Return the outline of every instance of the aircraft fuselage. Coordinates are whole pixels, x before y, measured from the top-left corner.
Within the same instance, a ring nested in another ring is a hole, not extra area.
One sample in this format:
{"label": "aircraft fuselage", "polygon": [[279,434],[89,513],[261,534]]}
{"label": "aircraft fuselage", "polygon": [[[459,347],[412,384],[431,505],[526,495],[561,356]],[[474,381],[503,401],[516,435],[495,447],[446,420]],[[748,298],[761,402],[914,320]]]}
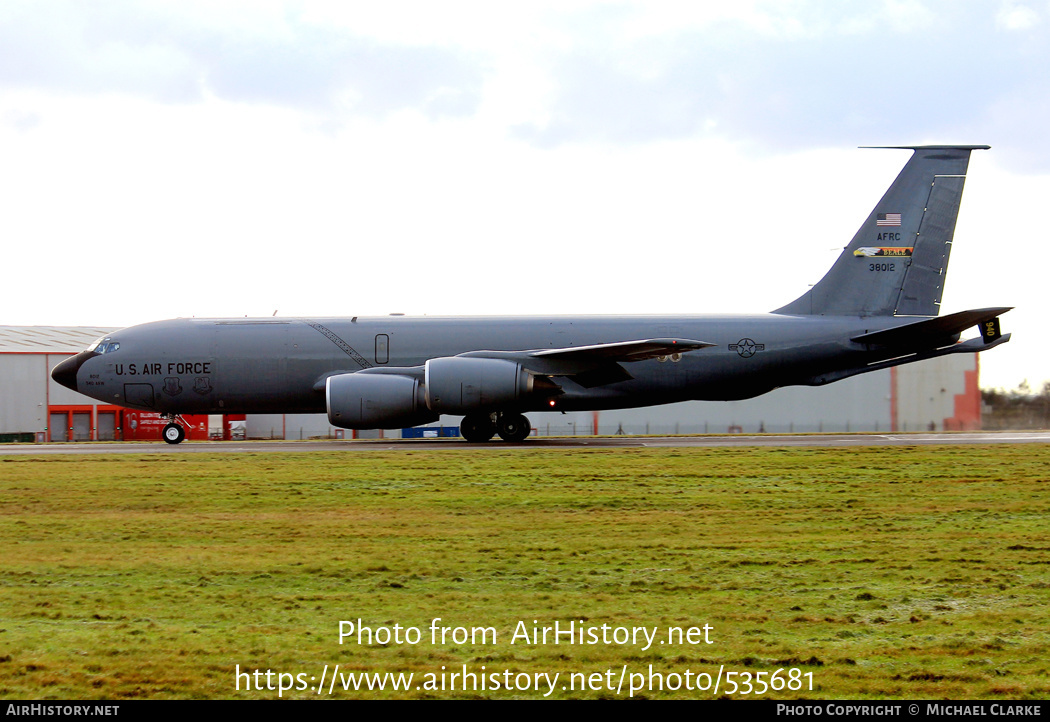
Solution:
{"label": "aircraft fuselage", "polygon": [[[761,314],[734,316],[538,317],[382,317],[297,319],[177,319],[131,327],[109,336],[120,348],[108,353],[82,352],[75,373],[76,389],[101,401],[171,414],[235,413],[316,413],[325,412],[324,380],[327,376],[364,370],[421,367],[429,358],[454,356],[478,350],[505,351],[563,348],[655,337],[697,338],[714,346],[622,365],[632,378],[587,389],[568,378],[557,379],[561,390],[553,410],[583,410],[633,407],[687,400],[721,400],[749,398],[783,385],[822,383],[821,376],[885,359],[888,353],[849,340],[858,334],[900,325],[906,319],[802,317]],[[538,399],[519,410],[552,410],[548,400]]]}

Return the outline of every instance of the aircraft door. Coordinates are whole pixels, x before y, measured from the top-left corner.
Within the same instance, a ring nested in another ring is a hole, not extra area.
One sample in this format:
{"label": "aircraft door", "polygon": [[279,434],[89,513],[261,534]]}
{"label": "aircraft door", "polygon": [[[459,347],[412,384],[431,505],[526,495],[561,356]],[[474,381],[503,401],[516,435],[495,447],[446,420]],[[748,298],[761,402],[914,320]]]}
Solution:
{"label": "aircraft door", "polygon": [[558,320],[549,323],[549,348],[564,348],[572,345],[573,337],[573,323],[570,321]]}
{"label": "aircraft door", "polygon": [[146,383],[128,383],[124,385],[124,400],[127,405],[135,407],[139,407],[154,408],[155,404],[154,392],[152,384]]}
{"label": "aircraft door", "polygon": [[232,413],[268,413],[279,412],[289,403],[288,398],[296,393],[287,383],[290,353],[292,321],[247,319],[216,322],[208,363],[209,373],[193,378],[193,383],[200,385],[196,395],[203,401],[201,408]]}
{"label": "aircraft door", "polygon": [[375,338],[375,362],[378,364],[387,364],[389,361],[389,336],[386,334],[378,334]]}

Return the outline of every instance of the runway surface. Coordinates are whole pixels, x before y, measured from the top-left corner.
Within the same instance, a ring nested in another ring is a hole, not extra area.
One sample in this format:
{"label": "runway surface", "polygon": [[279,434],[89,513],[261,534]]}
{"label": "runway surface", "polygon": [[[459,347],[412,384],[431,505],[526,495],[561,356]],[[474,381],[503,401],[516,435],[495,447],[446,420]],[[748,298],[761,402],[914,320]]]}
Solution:
{"label": "runway surface", "polygon": [[31,455],[237,453],[253,453],[337,451],[347,452],[405,450],[471,450],[613,448],[811,447],[884,446],[1002,444],[1006,443],[1043,444],[1050,443],[1050,431],[1024,431],[1020,432],[971,432],[949,433],[881,434],[738,435],[647,437],[535,437],[519,444],[510,444],[497,440],[487,443],[475,444],[453,439],[284,441],[185,442],[176,446],[160,442],[97,442],[34,444],[0,444],[0,456]]}

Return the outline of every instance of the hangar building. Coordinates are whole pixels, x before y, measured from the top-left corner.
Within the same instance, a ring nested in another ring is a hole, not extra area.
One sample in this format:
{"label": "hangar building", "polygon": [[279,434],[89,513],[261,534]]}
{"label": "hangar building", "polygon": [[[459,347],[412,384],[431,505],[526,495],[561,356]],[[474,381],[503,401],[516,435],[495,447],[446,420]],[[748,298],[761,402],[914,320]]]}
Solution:
{"label": "hangar building", "polygon": [[[823,387],[786,387],[750,400],[726,402],[690,402],[635,409],[566,413],[529,413],[534,435],[636,434],[966,430],[980,428],[979,364],[977,354],[957,354],[857,376]],[[115,329],[99,327],[0,326],[0,439],[11,441],[65,441],[159,439],[164,422],[158,415],[107,405],[62,387],[49,377],[52,367]],[[324,414],[296,415],[267,414],[243,417],[248,438],[377,437],[381,432],[353,432],[332,428]],[[187,417],[189,439],[208,439],[209,417]],[[447,417],[418,434],[441,435],[441,427],[457,427],[459,417]],[[234,417],[227,416],[222,424],[227,439]],[[382,432],[387,437],[401,437],[400,430]]]}

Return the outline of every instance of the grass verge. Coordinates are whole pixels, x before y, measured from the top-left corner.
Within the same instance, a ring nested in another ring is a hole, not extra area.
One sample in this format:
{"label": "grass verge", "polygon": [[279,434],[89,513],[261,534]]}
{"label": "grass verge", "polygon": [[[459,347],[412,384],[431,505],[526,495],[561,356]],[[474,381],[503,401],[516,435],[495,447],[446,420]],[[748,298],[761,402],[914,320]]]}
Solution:
{"label": "grass verge", "polygon": [[[413,689],[381,692],[334,686],[333,697],[541,697],[548,687],[500,688],[448,689],[450,673],[531,675],[560,673],[551,697],[627,697],[631,673],[648,675],[634,696],[710,698],[714,690],[686,690],[684,673],[737,672],[735,697],[814,698],[1050,698],[1050,484],[1050,451],[1041,445],[977,447],[524,450],[278,454],[0,458],[0,695],[6,698],[253,698],[277,696],[277,691],[249,689],[235,669],[303,675],[283,697],[314,697],[325,666],[347,673],[413,673]],[[653,643],[533,644],[531,631],[554,623],[658,630]],[[423,635],[417,644],[339,642],[339,621],[360,621],[371,628],[417,627]],[[803,689],[756,692],[757,673],[793,668],[810,675]],[[431,643],[430,625],[437,616],[441,626],[495,629],[496,639]],[[707,625],[712,643],[665,643],[667,628]],[[531,635],[510,643],[520,621]],[[752,675],[749,695],[741,672]],[[717,697],[729,692],[724,675]]]}

